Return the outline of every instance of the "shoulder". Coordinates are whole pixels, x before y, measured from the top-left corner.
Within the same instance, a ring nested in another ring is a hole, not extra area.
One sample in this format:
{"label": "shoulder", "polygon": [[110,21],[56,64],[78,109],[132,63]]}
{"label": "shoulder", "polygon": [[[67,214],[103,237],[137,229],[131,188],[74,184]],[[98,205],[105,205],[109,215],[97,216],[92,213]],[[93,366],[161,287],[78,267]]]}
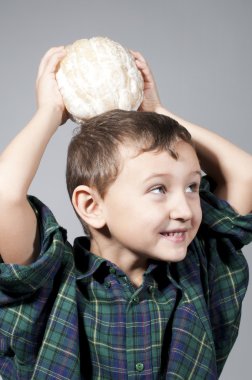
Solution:
{"label": "shoulder", "polygon": [[[74,262],[72,250],[72,246],[68,243],[66,230],[60,226],[49,208],[37,198],[29,196],[29,201],[34,210],[38,220],[40,239],[40,249],[38,257],[34,262],[29,265],[16,265],[0,263],[0,296],[1,304],[7,304],[19,299],[22,299],[45,287],[52,289],[55,278],[59,272],[63,280],[64,274],[68,275],[70,272],[74,277]],[[15,300],[13,297],[13,291],[15,291]]]}

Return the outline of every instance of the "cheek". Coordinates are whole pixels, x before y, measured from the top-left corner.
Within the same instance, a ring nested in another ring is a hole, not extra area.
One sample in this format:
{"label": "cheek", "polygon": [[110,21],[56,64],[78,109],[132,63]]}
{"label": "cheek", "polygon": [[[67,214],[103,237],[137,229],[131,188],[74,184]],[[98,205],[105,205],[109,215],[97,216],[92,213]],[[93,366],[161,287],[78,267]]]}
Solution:
{"label": "cheek", "polygon": [[196,229],[197,227],[197,231],[200,226],[202,219],[202,211],[201,206],[199,201],[194,207],[194,225]]}
{"label": "cheek", "polygon": [[189,244],[190,244],[197,234],[198,231],[202,220],[202,211],[200,205],[195,205],[193,217],[192,223],[193,229],[192,228],[191,233],[189,239],[190,240]]}
{"label": "cheek", "polygon": [[112,198],[112,196],[106,204],[105,215],[106,220],[108,227],[115,229],[126,228],[128,225],[133,224],[136,219],[139,212],[136,204],[134,208],[133,202],[130,202],[126,194],[123,196],[120,195]]}

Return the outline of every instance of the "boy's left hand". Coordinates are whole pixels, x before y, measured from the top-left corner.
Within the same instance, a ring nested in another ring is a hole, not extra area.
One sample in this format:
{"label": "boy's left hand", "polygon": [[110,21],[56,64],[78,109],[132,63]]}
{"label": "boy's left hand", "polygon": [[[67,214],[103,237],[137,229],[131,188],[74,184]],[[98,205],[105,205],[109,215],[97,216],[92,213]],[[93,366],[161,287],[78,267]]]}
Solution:
{"label": "boy's left hand", "polygon": [[161,104],[159,96],[157,87],[152,73],[146,61],[142,55],[138,52],[132,51],[131,49],[131,52],[135,60],[137,67],[141,73],[144,81],[144,98],[138,110],[139,111],[153,112],[157,112],[160,107],[161,109]]}
{"label": "boy's left hand", "polygon": [[43,57],[40,63],[36,81],[36,86],[37,104],[38,108],[47,108],[49,113],[53,109],[53,114],[57,117],[59,125],[64,124],[68,118],[68,114],[65,107],[56,79],[56,72],[59,64],[66,54],[66,49],[62,46],[49,49]]}

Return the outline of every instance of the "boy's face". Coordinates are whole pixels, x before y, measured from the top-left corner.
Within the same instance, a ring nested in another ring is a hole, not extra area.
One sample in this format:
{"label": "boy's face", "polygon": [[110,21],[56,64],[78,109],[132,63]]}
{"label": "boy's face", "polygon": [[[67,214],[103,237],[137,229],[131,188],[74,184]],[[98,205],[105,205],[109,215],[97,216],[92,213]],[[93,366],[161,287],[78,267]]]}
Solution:
{"label": "boy's face", "polygon": [[130,254],[140,258],[151,258],[174,262],[185,259],[188,246],[195,236],[201,222],[202,214],[200,205],[199,190],[201,175],[200,166],[194,149],[184,141],[180,141],[174,146],[178,156],[177,161],[166,152],[147,152],[137,155],[133,148],[121,147],[122,161],[122,169],[114,183],[110,186],[103,200],[103,204],[106,223],[111,235],[109,251],[115,257],[123,257],[120,255]]}

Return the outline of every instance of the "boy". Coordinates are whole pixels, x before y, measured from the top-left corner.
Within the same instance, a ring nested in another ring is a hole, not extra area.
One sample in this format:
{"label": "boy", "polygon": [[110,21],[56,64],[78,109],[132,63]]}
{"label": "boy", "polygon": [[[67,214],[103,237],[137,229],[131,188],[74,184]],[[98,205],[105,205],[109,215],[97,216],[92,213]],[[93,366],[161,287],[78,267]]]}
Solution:
{"label": "boy", "polygon": [[[148,379],[217,379],[237,336],[242,300],[246,290],[248,277],[247,264],[239,248],[251,240],[252,215],[242,216],[251,211],[251,158],[248,154],[216,135],[201,128],[180,120],[193,136],[193,144],[188,132],[175,121],[161,114],[170,115],[160,104],[155,84],[147,64],[139,53],[133,53],[145,83],[145,97],[139,112],[112,111],[93,119],[82,127],[70,144],[67,168],[67,185],[74,208],[89,236],[76,239],[73,249],[67,241],[65,231],[59,226],[48,208],[35,198],[26,195],[47,144],[59,125],[66,121],[65,109],[55,81],[55,70],[64,53],[63,47],[50,50],[41,61],[37,83],[38,109],[30,123],[11,143],[1,155],[0,168],[0,250],[3,262],[0,267],[0,373],[4,379]],[[213,180],[201,179],[201,167]]]}

